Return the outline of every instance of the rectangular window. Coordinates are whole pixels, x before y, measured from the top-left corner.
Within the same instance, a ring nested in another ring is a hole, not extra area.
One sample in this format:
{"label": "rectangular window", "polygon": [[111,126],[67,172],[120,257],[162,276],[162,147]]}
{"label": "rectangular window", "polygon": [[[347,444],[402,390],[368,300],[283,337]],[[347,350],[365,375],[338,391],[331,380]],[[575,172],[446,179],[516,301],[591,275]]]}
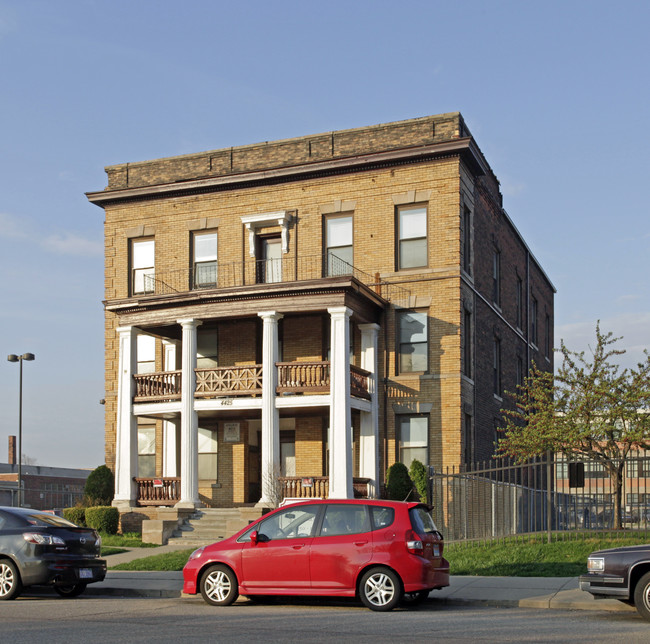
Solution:
{"label": "rectangular window", "polygon": [[273,236],[271,237],[262,237],[258,238],[258,242],[257,281],[259,283],[277,283],[282,281],[282,246],[280,237]]}
{"label": "rectangular window", "polygon": [[131,295],[155,293],[155,243],[153,239],[144,239],[142,240],[132,240],[131,245]]}
{"label": "rectangular window", "polygon": [[647,458],[636,458],[628,460],[626,464],[626,474],[627,478],[650,478],[650,462]]}
{"label": "rectangular window", "polygon": [[551,327],[550,316],[547,314],[545,317],[545,341],[544,345],[545,351],[545,357],[550,359],[551,351]]}
{"label": "rectangular window", "polygon": [[218,365],[218,330],[215,328],[199,328],[197,332],[197,368],[208,369],[216,368]]}
{"label": "rectangular window", "polygon": [[538,308],[538,304],[536,299],[532,297],[531,304],[531,341],[536,347],[538,344],[538,323],[537,318]]}
{"label": "rectangular window", "polygon": [[400,451],[399,460],[409,469],[412,462],[417,459],[425,465],[429,464],[428,451],[428,416],[398,416],[400,441],[399,446]]}
{"label": "rectangular window", "polygon": [[493,254],[493,292],[492,297],[494,305],[501,306],[501,301],[500,276],[501,272],[501,253],[496,249]]}
{"label": "rectangular window", "polygon": [[524,382],[524,361],[523,357],[518,355],[517,358],[517,362],[516,369],[517,367],[516,376],[516,383],[519,387],[523,386]]}
{"label": "rectangular window", "polygon": [[463,374],[469,378],[472,378],[472,331],[471,322],[472,316],[471,312],[465,310],[464,315],[464,331],[463,362]]}
{"label": "rectangular window", "polygon": [[198,478],[201,480],[217,480],[217,454],[218,450],[217,431],[212,429],[198,427]]}
{"label": "rectangular window", "polygon": [[493,349],[493,391],[495,395],[501,397],[502,392],[501,383],[501,342],[499,338],[494,338]]}
{"label": "rectangular window", "polygon": [[422,206],[416,207],[400,207],[397,212],[398,218],[397,224],[398,250],[398,269],[404,269],[428,266],[427,255],[427,208]]}
{"label": "rectangular window", "polygon": [[138,476],[144,478],[154,477],[156,473],[155,470],[155,423],[138,418],[138,426],[137,430],[138,438]]}
{"label": "rectangular window", "polygon": [[416,372],[428,372],[428,318],[425,312],[400,312],[398,315],[399,333],[399,373]]}
{"label": "rectangular window", "polygon": [[523,282],[521,278],[517,276],[516,285],[516,325],[519,330],[524,329],[523,322],[523,311],[524,307],[523,294]]}
{"label": "rectangular window", "polygon": [[471,275],[471,211],[465,206],[463,214],[463,270],[469,275]]}
{"label": "rectangular window", "polygon": [[328,217],[325,221],[325,242],[327,262],[327,276],[344,275],[351,273],[353,262],[353,220],[352,216],[341,216],[339,217]]}
{"label": "rectangular window", "polygon": [[138,374],[155,373],[155,338],[152,336],[144,334],[139,334],[136,341],[137,371]]}
{"label": "rectangular window", "polygon": [[213,231],[207,232],[194,233],[193,238],[193,288],[197,289],[202,288],[212,288],[217,286],[217,233]]}

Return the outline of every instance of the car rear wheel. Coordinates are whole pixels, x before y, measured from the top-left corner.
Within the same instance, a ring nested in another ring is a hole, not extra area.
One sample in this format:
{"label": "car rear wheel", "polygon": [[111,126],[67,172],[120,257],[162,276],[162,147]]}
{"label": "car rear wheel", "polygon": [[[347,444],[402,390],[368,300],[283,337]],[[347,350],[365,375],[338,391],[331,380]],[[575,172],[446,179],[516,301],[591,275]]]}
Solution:
{"label": "car rear wheel", "polygon": [[16,598],[20,593],[22,586],[20,575],[14,563],[8,559],[0,560],[0,600],[11,600]]}
{"label": "car rear wheel", "polygon": [[226,606],[231,604],[238,598],[238,585],[236,576],[228,567],[221,565],[214,565],[205,570],[201,578],[200,585],[200,591],[206,603],[219,606]]}
{"label": "car rear wheel", "polygon": [[68,598],[76,597],[80,595],[85,591],[87,584],[83,583],[78,584],[62,585],[55,585],[54,589],[61,597]]}
{"label": "car rear wheel", "polygon": [[398,605],[402,597],[402,588],[400,579],[398,575],[390,569],[381,567],[375,567],[367,571],[361,579],[359,590],[360,598],[363,604],[370,609],[376,611],[390,611]]}
{"label": "car rear wheel", "polygon": [[636,607],[638,613],[646,620],[650,621],[650,573],[645,573],[639,580],[636,585],[634,593],[634,604]]}

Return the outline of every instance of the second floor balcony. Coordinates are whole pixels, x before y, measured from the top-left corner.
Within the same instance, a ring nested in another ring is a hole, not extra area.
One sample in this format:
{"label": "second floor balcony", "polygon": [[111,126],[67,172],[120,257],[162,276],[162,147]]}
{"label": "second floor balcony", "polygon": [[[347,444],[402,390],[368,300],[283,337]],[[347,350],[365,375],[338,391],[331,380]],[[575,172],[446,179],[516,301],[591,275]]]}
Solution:
{"label": "second floor balcony", "polygon": [[[254,397],[262,395],[262,365],[216,367],[211,369],[196,369],[196,386],[194,394],[195,399],[226,398],[238,396],[247,396]],[[276,362],[277,376],[276,395],[291,394],[310,395],[330,393],[330,361],[314,361],[310,362]],[[136,388],[133,402],[166,402],[180,399],[182,384],[181,370],[134,375]],[[370,372],[350,364],[350,394],[359,398],[370,399]]]}

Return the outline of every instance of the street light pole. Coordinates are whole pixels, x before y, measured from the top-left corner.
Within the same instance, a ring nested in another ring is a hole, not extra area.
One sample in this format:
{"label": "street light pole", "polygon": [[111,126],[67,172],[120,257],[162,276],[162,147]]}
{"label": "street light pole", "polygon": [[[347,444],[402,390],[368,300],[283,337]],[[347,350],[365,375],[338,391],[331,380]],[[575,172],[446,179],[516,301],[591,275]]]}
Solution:
{"label": "street light pole", "polygon": [[18,447],[18,507],[22,506],[24,501],[22,491],[22,392],[23,370],[23,360],[32,361],[35,359],[35,355],[31,353],[26,353],[19,356],[12,354],[8,355],[7,360],[11,362],[19,362],[20,366],[19,387],[19,416]]}

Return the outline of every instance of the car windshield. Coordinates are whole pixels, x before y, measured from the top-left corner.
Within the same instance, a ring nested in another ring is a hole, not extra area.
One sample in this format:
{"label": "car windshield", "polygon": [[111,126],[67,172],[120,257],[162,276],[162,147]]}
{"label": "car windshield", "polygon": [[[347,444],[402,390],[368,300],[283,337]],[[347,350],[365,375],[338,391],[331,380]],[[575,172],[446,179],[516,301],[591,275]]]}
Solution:
{"label": "car windshield", "polygon": [[436,533],[437,529],[431,516],[424,506],[417,506],[409,511],[410,516],[413,529],[419,534]]}
{"label": "car windshield", "polygon": [[24,518],[32,525],[44,527],[46,526],[63,527],[77,527],[76,525],[63,518],[53,514],[41,513],[35,513],[31,514],[26,514]]}

